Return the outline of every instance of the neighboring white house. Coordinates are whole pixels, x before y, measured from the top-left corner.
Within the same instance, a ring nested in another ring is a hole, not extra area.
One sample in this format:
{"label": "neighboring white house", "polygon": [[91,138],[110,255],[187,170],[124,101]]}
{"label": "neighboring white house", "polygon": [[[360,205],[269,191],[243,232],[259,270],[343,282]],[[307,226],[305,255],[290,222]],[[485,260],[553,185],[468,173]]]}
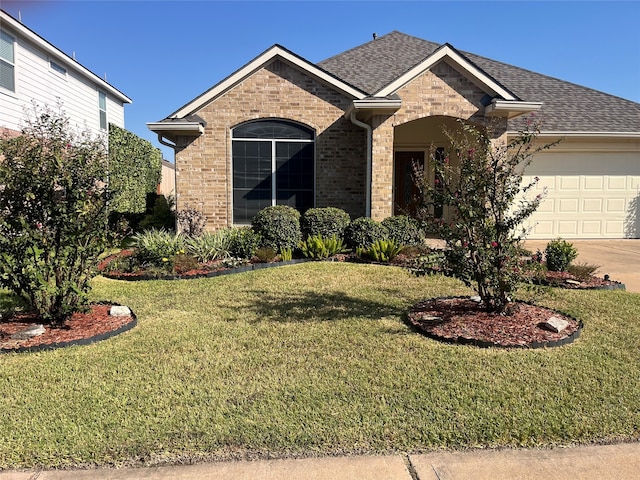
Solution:
{"label": "neighboring white house", "polygon": [[82,130],[87,129],[95,134],[108,131],[109,122],[124,129],[124,104],[131,103],[131,99],[4,11],[0,10],[0,132],[19,132],[24,123],[26,111],[32,108],[32,102],[54,108],[60,103],[64,112],[69,118],[72,125]]}

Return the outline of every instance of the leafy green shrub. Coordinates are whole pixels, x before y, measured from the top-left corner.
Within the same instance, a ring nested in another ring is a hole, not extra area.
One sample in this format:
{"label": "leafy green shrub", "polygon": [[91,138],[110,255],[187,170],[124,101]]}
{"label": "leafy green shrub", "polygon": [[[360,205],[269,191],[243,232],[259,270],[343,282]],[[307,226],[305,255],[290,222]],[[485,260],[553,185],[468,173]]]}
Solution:
{"label": "leafy green shrub", "polygon": [[546,246],[545,253],[547,268],[551,271],[565,271],[571,262],[577,257],[578,253],[573,244],[560,238],[550,241]]}
{"label": "leafy green shrub", "polygon": [[408,268],[415,276],[422,276],[440,273],[447,273],[446,264],[446,257],[444,251],[439,249],[435,249],[430,252],[416,258],[413,265]]}
{"label": "leafy green shrub", "polygon": [[344,233],[346,228],[350,223],[350,216],[343,210],[333,207],[325,207],[323,208],[313,208],[306,211],[302,216],[300,221],[303,238],[318,236],[329,238],[334,235],[340,239],[344,238]]}
{"label": "leafy green shrub", "polygon": [[231,256],[230,252],[234,234],[232,229],[228,228],[212,232],[206,232],[196,237],[187,238],[185,242],[187,252],[192,255],[201,262],[206,263],[214,260]]}
{"label": "leafy green shrub", "polygon": [[236,257],[248,259],[252,258],[255,254],[260,244],[261,236],[249,227],[239,227],[237,228],[232,228],[231,231],[229,243],[229,253],[232,257]]}
{"label": "leafy green shrub", "polygon": [[360,248],[359,250],[362,256],[369,258],[377,262],[382,262],[387,263],[397,256],[402,249],[404,247],[393,240],[378,240],[373,243],[369,249]]}
{"label": "leafy green shrub", "polygon": [[261,235],[261,246],[272,248],[275,252],[288,248],[295,249],[301,239],[300,220],[300,213],[295,209],[289,206],[283,205],[278,205],[265,208],[256,214],[252,221],[252,226],[254,230]]}
{"label": "leafy green shrub", "polygon": [[[430,164],[434,171],[431,175],[415,175],[420,192],[421,204],[418,210],[423,224],[428,225],[446,242],[447,265],[452,274],[466,285],[475,289],[485,310],[506,315],[511,311],[510,303],[520,280],[518,245],[527,233],[522,223],[540,206],[544,193],[528,198],[539,179],[535,177],[531,182],[523,182],[523,173],[538,152],[552,147],[555,143],[544,145],[534,142],[540,129],[529,121],[519,134],[506,142],[494,142],[498,132],[491,126],[479,127],[461,120],[455,129],[444,132],[449,144],[445,152],[433,148]],[[443,205],[449,205],[450,221],[438,217]]]}
{"label": "leafy green shrub", "polygon": [[388,230],[388,239],[392,239],[398,244],[407,246],[414,245],[418,245],[423,242],[423,238],[418,221],[405,215],[386,217],[381,223]]}
{"label": "leafy green shrub", "polygon": [[333,235],[330,237],[326,238],[319,235],[309,236],[306,241],[301,241],[299,247],[302,253],[306,257],[316,259],[324,259],[345,251],[343,240]]}
{"label": "leafy green shrub", "polygon": [[360,247],[368,250],[376,241],[386,239],[388,235],[387,229],[380,223],[368,217],[361,217],[354,220],[345,230],[345,239],[348,247],[354,249]]}
{"label": "leafy green shrub", "polygon": [[[154,229],[167,230],[171,231],[175,230],[175,213],[173,209],[173,202],[172,198],[167,199],[164,195],[152,193],[147,195],[147,212],[137,224],[131,226],[136,230],[143,230]],[[130,215],[129,218],[135,218],[135,215]]]}
{"label": "leafy green shrub", "polygon": [[257,249],[255,256],[261,263],[266,263],[273,262],[277,256],[277,252],[273,248],[269,247],[262,247]]}
{"label": "leafy green shrub", "polygon": [[587,280],[595,274],[595,273],[600,267],[599,265],[582,263],[578,263],[576,264],[572,263],[568,265],[566,270],[571,274],[578,280],[582,282]]}
{"label": "leafy green shrub", "polygon": [[136,255],[141,263],[151,265],[162,267],[166,266],[168,261],[174,256],[179,253],[186,253],[185,237],[181,234],[177,234],[161,230],[152,229],[147,231],[136,234],[132,239],[134,247],[138,250]]}
{"label": "leafy green shrub", "polygon": [[293,250],[291,249],[283,249],[280,253],[280,257],[281,261],[288,261],[292,260],[293,256]]}
{"label": "leafy green shrub", "polygon": [[107,246],[108,190],[108,162],[103,142],[86,132],[76,136],[72,131],[67,116],[34,105],[34,118],[28,118],[21,136],[0,140],[0,183],[2,191],[0,195],[0,284],[25,300],[44,322],[62,324],[74,313],[85,309],[89,302],[90,279],[95,275],[100,255]]}

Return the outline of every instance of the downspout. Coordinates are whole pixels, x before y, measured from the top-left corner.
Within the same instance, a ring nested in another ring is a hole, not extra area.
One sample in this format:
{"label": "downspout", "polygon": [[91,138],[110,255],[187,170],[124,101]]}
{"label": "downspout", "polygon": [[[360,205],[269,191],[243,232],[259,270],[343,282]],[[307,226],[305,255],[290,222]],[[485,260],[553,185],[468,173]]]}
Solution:
{"label": "downspout", "polygon": [[167,141],[163,139],[163,137],[161,133],[157,133],[157,138],[159,143],[163,145],[171,148],[174,149],[174,153],[175,151],[176,145],[168,142]]}
{"label": "downspout", "polygon": [[366,203],[365,207],[366,217],[371,217],[371,201],[372,179],[372,127],[364,122],[357,120],[355,111],[352,111],[350,117],[351,122],[355,125],[365,129],[367,133],[366,164],[366,179],[365,183],[366,191]]}

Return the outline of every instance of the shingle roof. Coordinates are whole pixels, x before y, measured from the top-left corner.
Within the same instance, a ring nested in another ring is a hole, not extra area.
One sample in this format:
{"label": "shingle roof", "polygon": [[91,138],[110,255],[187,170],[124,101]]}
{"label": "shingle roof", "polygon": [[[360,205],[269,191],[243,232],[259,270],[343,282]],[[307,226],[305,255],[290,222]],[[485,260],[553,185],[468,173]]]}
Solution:
{"label": "shingle roof", "polygon": [[[472,62],[524,101],[543,102],[543,106],[538,116],[542,118],[544,131],[573,132],[640,132],[640,104],[602,92],[496,61],[469,52],[460,52]],[[395,31],[318,63],[320,67],[370,94],[374,94],[432,54],[441,45]],[[516,129],[521,126],[522,118],[516,118],[510,122],[510,127]]]}

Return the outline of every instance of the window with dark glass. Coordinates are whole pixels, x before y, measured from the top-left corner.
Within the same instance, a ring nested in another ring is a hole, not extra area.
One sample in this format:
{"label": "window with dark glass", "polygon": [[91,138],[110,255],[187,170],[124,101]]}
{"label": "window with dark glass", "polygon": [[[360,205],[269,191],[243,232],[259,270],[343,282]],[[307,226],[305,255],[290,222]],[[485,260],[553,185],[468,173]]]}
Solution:
{"label": "window with dark glass", "polygon": [[14,43],[15,39],[11,36],[3,31],[0,31],[0,87],[4,88],[13,92],[15,92],[15,64]]}
{"label": "window with dark glass", "polygon": [[100,129],[107,130],[107,112],[106,97],[106,93],[99,91],[99,119]]}
{"label": "window with dark glass", "polygon": [[312,130],[292,122],[280,120],[260,120],[241,125],[235,128],[232,133],[233,193],[233,222],[239,224],[250,223],[256,213],[267,206],[276,205],[289,205],[302,212],[314,206],[314,179],[315,175],[314,142],[314,134]]}

